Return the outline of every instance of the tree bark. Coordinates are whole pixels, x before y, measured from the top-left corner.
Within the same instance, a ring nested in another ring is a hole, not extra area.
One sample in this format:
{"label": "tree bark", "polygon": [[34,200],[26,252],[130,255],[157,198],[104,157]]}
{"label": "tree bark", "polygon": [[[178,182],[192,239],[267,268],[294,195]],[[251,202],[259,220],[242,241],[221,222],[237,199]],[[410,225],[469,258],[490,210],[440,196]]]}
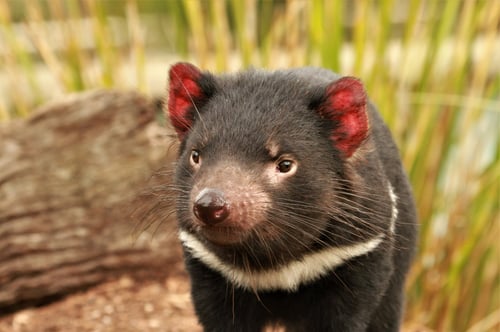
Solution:
{"label": "tree bark", "polygon": [[[41,303],[116,277],[124,273],[145,276],[168,271],[168,265],[180,259],[180,251],[176,241],[174,222],[168,218],[172,211],[171,200],[164,200],[165,207],[154,202],[155,195],[136,195],[146,187],[153,171],[169,165],[171,159],[167,152],[175,152],[165,131],[155,121],[158,111],[154,102],[137,94],[112,91],[95,91],[68,97],[63,101],[41,108],[30,118],[0,127],[0,314],[25,306]],[[163,228],[153,236],[147,233],[133,238],[134,221],[130,214],[134,209],[139,216],[139,231],[155,221]],[[145,202],[158,209],[166,209],[167,213],[158,213],[159,219],[152,213],[144,220],[140,214],[144,211],[155,211],[144,207]],[[154,179],[158,183],[168,182],[170,171],[165,171]]]}

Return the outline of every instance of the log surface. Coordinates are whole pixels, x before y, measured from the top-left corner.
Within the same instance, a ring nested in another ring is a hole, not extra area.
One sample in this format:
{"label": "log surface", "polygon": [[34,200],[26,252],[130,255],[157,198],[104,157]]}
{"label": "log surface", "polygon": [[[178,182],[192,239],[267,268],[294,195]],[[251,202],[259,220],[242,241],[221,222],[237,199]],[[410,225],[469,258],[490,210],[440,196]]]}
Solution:
{"label": "log surface", "polygon": [[172,221],[163,221],[165,228],[154,236],[142,236],[135,240],[131,236],[134,225],[130,215],[136,196],[146,185],[152,173],[161,167],[169,164],[167,137],[155,120],[157,109],[154,102],[138,94],[113,91],[96,91],[66,97],[63,101],[45,106],[28,119],[0,126],[0,314],[25,306],[42,303],[48,299],[64,295],[125,274],[148,274],[153,271],[160,271],[171,262],[180,258]]}

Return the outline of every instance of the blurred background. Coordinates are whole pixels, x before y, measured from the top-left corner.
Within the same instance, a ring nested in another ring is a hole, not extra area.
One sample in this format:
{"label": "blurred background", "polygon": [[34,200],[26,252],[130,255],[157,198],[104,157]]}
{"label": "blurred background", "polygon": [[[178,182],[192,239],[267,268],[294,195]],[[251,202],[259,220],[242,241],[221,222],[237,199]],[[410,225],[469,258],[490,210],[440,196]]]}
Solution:
{"label": "blurred background", "polygon": [[390,126],[401,151],[403,161],[412,183],[420,217],[420,238],[418,255],[408,280],[406,322],[438,331],[492,331],[500,329],[499,245],[500,231],[499,193],[500,177],[499,148],[500,132],[500,0],[427,1],[423,0],[360,0],[356,1],[304,0],[127,0],[0,0],[0,122],[7,123],[17,118],[27,117],[37,106],[72,92],[101,88],[137,90],[151,97],[163,96],[169,66],[175,61],[186,60],[213,72],[234,71],[250,67],[279,68],[309,65],[326,67],[344,75],[356,75],[364,81],[369,94]]}

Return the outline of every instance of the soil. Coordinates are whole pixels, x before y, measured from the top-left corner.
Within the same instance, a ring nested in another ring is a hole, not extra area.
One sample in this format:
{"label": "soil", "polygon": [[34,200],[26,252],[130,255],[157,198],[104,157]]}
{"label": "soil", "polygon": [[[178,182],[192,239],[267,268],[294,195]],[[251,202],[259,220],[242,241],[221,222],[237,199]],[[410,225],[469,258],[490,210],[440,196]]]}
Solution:
{"label": "soil", "polygon": [[117,331],[126,332],[138,331],[151,332],[155,331],[182,332],[194,332],[201,331],[201,327],[197,323],[190,300],[188,277],[182,266],[182,262],[178,262],[169,267],[167,276],[160,273],[151,279],[140,280],[125,276],[117,280],[99,285],[84,292],[74,294],[54,303],[42,307],[25,310],[0,318],[0,332],[105,332]]}

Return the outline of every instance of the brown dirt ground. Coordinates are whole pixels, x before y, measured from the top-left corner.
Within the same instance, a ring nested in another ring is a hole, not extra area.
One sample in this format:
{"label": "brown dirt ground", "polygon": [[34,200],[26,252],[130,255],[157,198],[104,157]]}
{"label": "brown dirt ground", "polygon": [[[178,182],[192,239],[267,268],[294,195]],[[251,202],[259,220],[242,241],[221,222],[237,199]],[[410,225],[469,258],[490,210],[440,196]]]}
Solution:
{"label": "brown dirt ground", "polygon": [[198,326],[190,300],[188,276],[184,271],[181,262],[171,267],[167,278],[158,278],[151,280],[139,280],[124,276],[118,280],[99,285],[84,292],[71,295],[62,300],[43,307],[24,310],[5,317],[0,317],[0,332],[109,332],[113,331],[128,332],[155,332],[159,331],[178,332],[196,332],[202,329]]}
{"label": "brown dirt ground", "polygon": [[[116,331],[125,332],[201,332],[202,328],[198,324],[190,301],[188,277],[182,266],[182,262],[172,264],[167,276],[146,280],[140,280],[125,276],[117,280],[99,285],[84,292],[74,294],[59,301],[43,307],[24,310],[4,317],[0,317],[0,332],[112,332]],[[406,326],[403,332],[430,332],[423,328]]]}

